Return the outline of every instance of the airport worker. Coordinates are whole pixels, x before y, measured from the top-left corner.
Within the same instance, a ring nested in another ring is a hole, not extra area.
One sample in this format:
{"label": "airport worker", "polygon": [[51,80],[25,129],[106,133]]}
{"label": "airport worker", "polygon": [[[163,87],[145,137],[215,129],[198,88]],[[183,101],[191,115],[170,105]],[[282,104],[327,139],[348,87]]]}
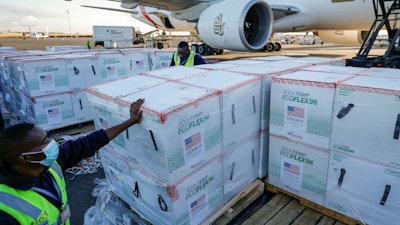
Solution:
{"label": "airport worker", "polygon": [[84,158],[93,156],[98,150],[123,131],[129,127],[140,122],[142,117],[141,105],[144,103],[144,99],[139,99],[130,105],[130,118],[119,124],[105,130],[101,129],[93,132],[84,137],[74,140],[68,140],[59,146],[55,140],[48,138],[46,131],[39,127],[29,123],[22,123],[8,127],[0,132],[0,224],[3,225],[30,225],[43,224],[54,225],[63,224],[70,225],[69,221],[70,213],[67,198],[67,193],[63,173],[66,169],[75,165]]}
{"label": "airport worker", "polygon": [[183,41],[178,44],[177,51],[174,52],[171,62],[170,66],[180,65],[185,66],[192,66],[196,65],[205,64],[205,62],[203,58],[198,54],[194,52],[189,50],[189,46],[187,42]]}
{"label": "airport worker", "polygon": [[86,43],[89,50],[91,49],[91,43],[89,39]]}

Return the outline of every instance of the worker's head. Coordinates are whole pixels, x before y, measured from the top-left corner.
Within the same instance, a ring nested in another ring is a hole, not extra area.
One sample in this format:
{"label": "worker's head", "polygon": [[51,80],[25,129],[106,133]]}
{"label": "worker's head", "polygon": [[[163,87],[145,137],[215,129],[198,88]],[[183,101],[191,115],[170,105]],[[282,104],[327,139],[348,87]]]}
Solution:
{"label": "worker's head", "polygon": [[47,167],[48,167],[57,159],[59,151],[58,144],[53,140],[48,138],[46,131],[39,127],[29,123],[20,123],[6,128],[0,132],[0,158],[2,165],[0,166],[6,166],[14,172],[21,175],[33,177],[39,177]]}
{"label": "worker's head", "polygon": [[181,41],[178,45],[177,51],[180,58],[181,57],[182,57],[186,55],[190,52],[188,43],[185,41]]}

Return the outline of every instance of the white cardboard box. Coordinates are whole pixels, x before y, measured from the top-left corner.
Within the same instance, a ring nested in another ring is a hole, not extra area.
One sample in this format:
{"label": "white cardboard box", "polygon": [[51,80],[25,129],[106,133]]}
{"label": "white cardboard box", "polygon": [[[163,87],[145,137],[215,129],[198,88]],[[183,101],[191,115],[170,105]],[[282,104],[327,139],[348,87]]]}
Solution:
{"label": "white cardboard box", "polygon": [[377,77],[394,78],[399,78],[399,72],[397,68],[384,68],[372,67],[360,73],[360,75],[374,76]]}
{"label": "white cardboard box", "polygon": [[72,104],[74,111],[75,123],[85,122],[88,121],[93,120],[92,114],[91,113],[92,109],[86,93],[85,91],[75,91],[71,93],[71,96]]}
{"label": "white cardboard box", "polygon": [[[365,224],[375,225],[386,224],[398,224],[400,219],[398,199],[400,199],[400,168],[386,166],[355,158],[348,154],[332,151],[330,157],[328,178],[327,187],[326,202],[325,206],[334,210],[361,221]],[[385,200],[385,191],[387,195]]]}
{"label": "white cardboard box", "polygon": [[358,67],[353,67],[347,66],[341,65],[343,66],[324,65],[317,65],[315,66],[307,67],[302,70],[308,71],[323,72],[324,72],[340,74],[355,75],[359,74],[367,70],[366,68]]}
{"label": "white cardboard box", "polygon": [[156,70],[169,67],[171,63],[172,58],[174,53],[174,51],[170,51],[164,50],[166,51],[156,50],[157,51],[152,50],[148,52],[150,53],[149,54],[150,62],[149,60],[151,70]]}
{"label": "white cardboard box", "polygon": [[150,76],[163,79],[170,80],[174,81],[173,80],[177,81],[185,78],[204,73],[208,72],[194,67],[176,66],[172,66],[174,67],[170,67],[156,70],[141,74],[145,76]]}
{"label": "white cardboard box", "polygon": [[74,113],[72,105],[71,97],[70,93],[61,93],[57,94],[31,98],[27,98],[23,95],[22,101],[22,105],[25,106],[23,109],[29,109],[34,108],[34,114],[32,115],[30,111],[26,112],[24,116],[29,116],[26,118],[31,118],[30,122],[31,122],[41,127],[46,130],[49,130],[59,128],[73,124],[74,124]]}
{"label": "white cardboard box", "polygon": [[138,75],[142,73],[150,71],[151,69],[150,65],[149,52],[142,49],[122,49],[121,51],[125,59],[125,63],[127,72],[130,75]]}
{"label": "white cardboard box", "polygon": [[114,187],[117,194],[135,210],[153,224],[194,225],[200,224],[204,220],[220,207],[223,205],[223,181],[221,161],[218,158],[204,165],[183,179],[172,185],[167,185],[153,176],[143,171],[138,167],[131,163],[124,157],[116,153],[103,148],[100,152],[107,180]]}
{"label": "white cardboard box", "polygon": [[110,81],[129,76],[125,63],[125,60],[123,55],[118,52],[119,53],[115,53],[108,51],[98,51],[98,60],[100,72],[102,79],[105,79]]}
{"label": "white cardboard box", "polygon": [[268,172],[268,182],[273,185],[281,188],[316,203],[320,205],[324,204],[325,197],[327,176],[329,157],[329,150],[309,145],[305,145],[299,142],[293,142],[290,140],[271,134],[270,137],[270,142]]}
{"label": "white cardboard box", "polygon": [[358,76],[339,84],[336,92],[334,110],[332,138],[331,141],[331,149],[349,153],[355,156],[374,161],[395,166],[400,167],[400,159],[398,151],[400,144],[400,78],[384,78],[369,76]]}
{"label": "white cardboard box", "polygon": [[74,91],[75,90],[80,90],[85,88],[91,86],[103,83],[109,81],[101,75],[101,71],[98,60],[98,57],[94,55],[83,55],[71,54],[63,57],[65,60],[69,83],[70,90]]}
{"label": "white cardboard box", "polygon": [[197,75],[180,80],[180,82],[221,92],[221,98],[222,122],[223,148],[224,150],[229,148],[240,142],[260,130],[261,100],[261,80],[259,77],[224,71],[209,71],[209,72]]}
{"label": "white cardboard box", "polygon": [[257,174],[259,166],[260,135],[257,131],[257,133],[251,136],[224,152],[223,157],[223,165],[224,187],[224,202],[227,203],[245,188],[253,182],[257,178]]}
{"label": "white cardboard box", "polygon": [[[94,109],[94,119],[96,127],[101,128],[100,118],[109,124],[121,122],[129,118],[129,104],[140,98],[144,98],[145,102],[143,106],[143,117],[140,124],[132,127],[112,141],[111,145],[118,151],[127,156],[130,160],[167,183],[172,184],[186,176],[186,175],[222,152],[221,124],[219,96],[217,92],[188,86],[183,84],[166,82],[120,98],[111,98],[116,94],[105,90],[109,90],[109,86],[115,84],[106,84],[99,87],[96,92],[89,89],[88,96]],[[159,80],[151,77],[138,76],[143,78]]]}
{"label": "white cardboard box", "polygon": [[350,78],[349,75],[319,72],[310,72],[300,71],[272,78],[270,118],[270,133],[283,136],[294,140],[328,149],[331,133],[332,113],[336,82]]}
{"label": "white cardboard box", "polygon": [[16,88],[27,96],[35,97],[45,95],[65,92],[69,91],[69,83],[65,63],[63,59],[49,56],[49,57],[20,58],[19,58],[12,62],[14,68],[12,76],[14,82],[13,84]]}

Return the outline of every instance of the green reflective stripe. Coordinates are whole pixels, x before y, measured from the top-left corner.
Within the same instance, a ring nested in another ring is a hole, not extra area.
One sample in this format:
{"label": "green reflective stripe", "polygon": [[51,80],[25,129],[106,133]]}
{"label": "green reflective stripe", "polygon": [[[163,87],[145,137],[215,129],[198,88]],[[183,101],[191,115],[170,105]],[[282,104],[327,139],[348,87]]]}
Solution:
{"label": "green reflective stripe", "polygon": [[180,56],[179,58],[178,53],[176,50],[174,53],[174,62],[175,66],[179,66],[180,64]]}
{"label": "green reflective stripe", "polygon": [[196,53],[192,51],[191,51],[187,60],[184,66],[194,66],[194,57]]}
{"label": "green reflective stripe", "polygon": [[26,201],[11,194],[4,192],[0,192],[0,201],[7,204],[7,206],[17,210],[31,217],[32,218],[38,218],[42,212],[43,211],[30,203]]}

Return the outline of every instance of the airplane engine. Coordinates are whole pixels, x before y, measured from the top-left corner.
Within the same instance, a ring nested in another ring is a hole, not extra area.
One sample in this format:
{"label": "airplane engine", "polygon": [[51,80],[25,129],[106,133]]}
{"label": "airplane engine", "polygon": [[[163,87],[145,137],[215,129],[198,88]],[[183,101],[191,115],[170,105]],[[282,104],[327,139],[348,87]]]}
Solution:
{"label": "airplane engine", "polygon": [[197,25],[197,30],[202,41],[215,48],[243,51],[256,50],[262,49],[268,41],[272,32],[273,20],[273,14],[271,9],[267,3],[263,0],[252,0],[248,1],[238,0],[228,0],[209,6],[206,10],[202,12]]}
{"label": "airplane engine", "polygon": [[351,45],[352,44],[361,44],[366,37],[368,33],[368,31],[351,30],[318,30],[318,35],[322,41],[326,43],[347,44]]}

